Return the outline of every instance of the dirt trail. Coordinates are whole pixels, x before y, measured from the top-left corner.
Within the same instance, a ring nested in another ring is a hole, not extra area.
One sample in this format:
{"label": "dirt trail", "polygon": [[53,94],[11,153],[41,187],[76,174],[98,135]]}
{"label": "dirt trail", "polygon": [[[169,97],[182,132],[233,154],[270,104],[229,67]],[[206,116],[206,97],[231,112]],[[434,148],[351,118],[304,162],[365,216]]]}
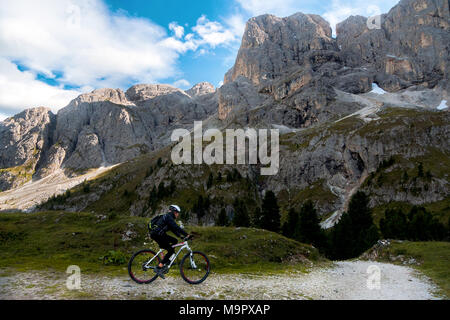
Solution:
{"label": "dirt trail", "polygon": [[[184,282],[175,269],[170,272],[174,275],[164,280],[159,279],[150,285],[137,285],[125,276],[116,278],[101,276],[81,275],[81,290],[69,291],[66,287],[67,274],[37,272],[18,274],[0,274],[0,299],[260,299],[264,300],[277,299],[380,299],[384,300],[407,299],[419,300],[440,299],[436,294],[437,288],[425,277],[409,267],[366,261],[347,261],[335,263],[333,267],[314,269],[308,274],[297,273],[274,276],[263,276],[247,274],[237,275],[220,275],[212,273],[208,279],[201,285],[193,286]],[[370,275],[367,270],[370,266],[372,275],[375,269],[380,271],[380,289],[369,289],[367,283]]]}

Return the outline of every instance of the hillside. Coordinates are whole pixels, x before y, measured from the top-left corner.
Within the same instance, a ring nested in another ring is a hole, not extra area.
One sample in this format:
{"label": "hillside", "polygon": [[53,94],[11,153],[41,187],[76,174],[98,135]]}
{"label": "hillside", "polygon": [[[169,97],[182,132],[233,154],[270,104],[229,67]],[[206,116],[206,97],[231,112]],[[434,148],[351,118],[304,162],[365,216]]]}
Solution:
{"label": "hillside", "polygon": [[[291,206],[299,206],[307,200],[312,200],[325,223],[327,219],[336,220],[347,204],[350,196],[359,188],[367,193],[371,199],[370,205],[375,209],[375,218],[377,222],[383,217],[385,208],[394,204],[424,205],[446,225],[449,216],[448,177],[450,173],[449,150],[448,140],[444,138],[449,132],[449,113],[414,109],[386,108],[377,113],[378,121],[366,122],[355,115],[338,122],[332,121],[296,132],[286,133],[280,136],[280,172],[275,176],[264,177],[258,174],[258,166],[249,165],[229,166],[186,165],[176,166],[171,164],[169,147],[122,164],[104,173],[98,178],[71,190],[69,194],[57,197],[42,205],[40,210],[92,211],[100,214],[113,212],[135,216],[150,216],[165,209],[170,203],[179,203],[185,212],[184,219],[194,224],[213,225],[221,209],[225,207],[231,219],[236,198],[242,200],[251,216],[256,207],[261,207],[261,193],[265,190],[272,190],[277,193],[283,216]],[[195,207],[200,196],[210,202],[201,213]],[[418,168],[421,164],[423,175],[418,175]],[[163,185],[165,190],[159,191]]]}
{"label": "hillside", "polygon": [[[149,239],[147,227],[148,219],[135,217],[96,215],[88,213],[46,212],[33,214],[0,214],[0,268],[21,271],[39,270],[64,272],[69,265],[79,265],[83,273],[127,275],[126,267],[129,259],[134,252],[144,248],[157,248],[156,243]],[[242,228],[198,227],[187,226],[187,230],[197,237],[192,241],[192,248],[205,252],[209,256],[214,273],[268,272],[283,269],[302,270],[325,261],[313,247],[299,243],[268,231]]]}

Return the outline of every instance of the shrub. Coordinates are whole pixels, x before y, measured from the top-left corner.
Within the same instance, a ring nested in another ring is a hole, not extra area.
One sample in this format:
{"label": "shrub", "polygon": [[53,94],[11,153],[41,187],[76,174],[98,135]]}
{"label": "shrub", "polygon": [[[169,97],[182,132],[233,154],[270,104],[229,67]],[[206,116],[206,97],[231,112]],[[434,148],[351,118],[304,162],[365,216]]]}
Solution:
{"label": "shrub", "polygon": [[100,257],[104,265],[115,265],[117,266],[126,264],[128,259],[127,258],[125,254],[119,250],[118,251],[112,250],[111,250],[104,256]]}

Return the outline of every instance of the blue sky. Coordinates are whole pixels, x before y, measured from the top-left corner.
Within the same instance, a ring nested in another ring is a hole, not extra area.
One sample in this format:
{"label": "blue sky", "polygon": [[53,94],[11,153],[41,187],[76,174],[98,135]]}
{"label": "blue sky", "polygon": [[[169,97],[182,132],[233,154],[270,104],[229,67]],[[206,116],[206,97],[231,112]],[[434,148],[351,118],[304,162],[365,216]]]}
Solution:
{"label": "blue sky", "polygon": [[210,81],[215,87],[219,86],[226,71],[233,65],[244,29],[246,21],[253,16],[269,13],[279,16],[287,16],[299,11],[322,15],[332,26],[351,15],[360,14],[366,16],[387,12],[399,0],[326,0],[322,1],[300,0],[197,0],[193,1],[177,0],[48,0],[36,1],[16,0],[3,3],[0,9],[0,120],[30,107],[47,106],[56,111],[66,105],[79,94],[103,87],[120,88],[124,90],[137,83],[168,83],[186,90],[200,81]]}

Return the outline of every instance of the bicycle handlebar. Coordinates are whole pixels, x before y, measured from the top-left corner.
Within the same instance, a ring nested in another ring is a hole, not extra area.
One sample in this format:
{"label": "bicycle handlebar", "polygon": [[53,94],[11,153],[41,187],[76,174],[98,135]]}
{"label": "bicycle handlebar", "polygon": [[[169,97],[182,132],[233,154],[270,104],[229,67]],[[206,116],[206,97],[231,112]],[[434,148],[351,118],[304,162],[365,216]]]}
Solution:
{"label": "bicycle handlebar", "polygon": [[187,236],[182,240],[186,241],[191,240],[193,237],[193,235],[189,235]]}

